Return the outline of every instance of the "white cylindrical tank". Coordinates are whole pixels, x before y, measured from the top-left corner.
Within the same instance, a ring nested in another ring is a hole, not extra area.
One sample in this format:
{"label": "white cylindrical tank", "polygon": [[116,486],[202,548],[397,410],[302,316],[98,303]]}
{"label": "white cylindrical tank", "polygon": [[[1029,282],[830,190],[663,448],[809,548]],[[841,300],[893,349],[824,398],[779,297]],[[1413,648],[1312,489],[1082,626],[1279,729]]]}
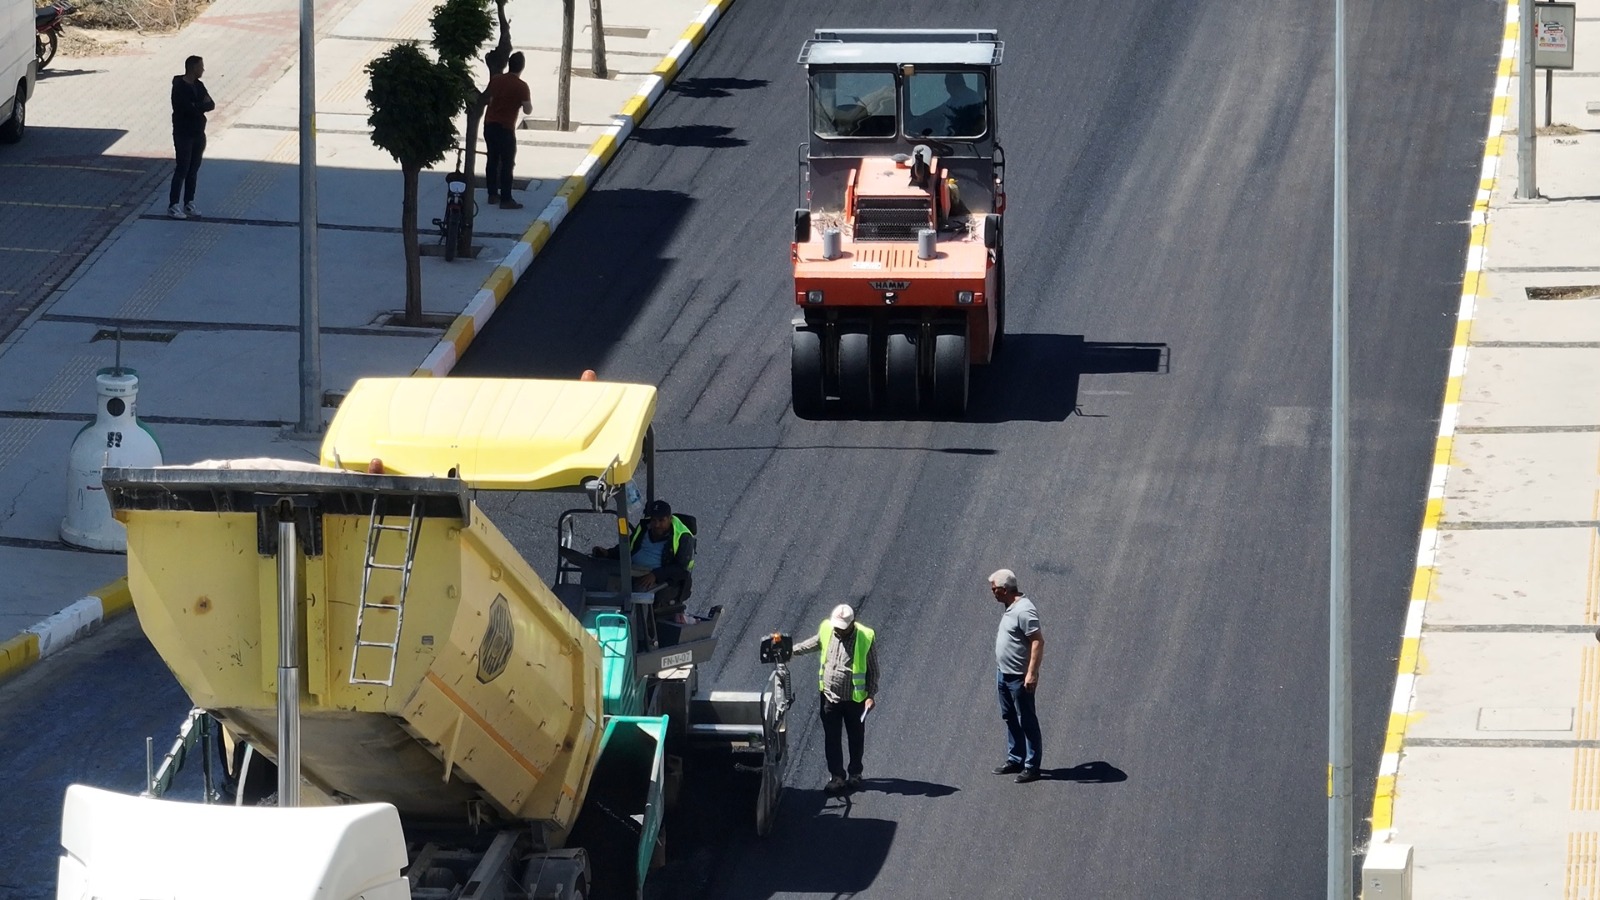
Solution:
{"label": "white cylindrical tank", "polygon": [[95,421],[85,426],[77,435],[70,450],[67,480],[66,514],[60,528],[60,536],[66,543],[90,549],[122,552],[126,550],[125,528],[112,517],[102,482],[101,471],[104,466],[139,467],[159,466],[163,462],[161,449],[153,435],[137,419],[135,412],[138,383],[136,371],[128,368],[104,368],[97,372],[97,412]]}

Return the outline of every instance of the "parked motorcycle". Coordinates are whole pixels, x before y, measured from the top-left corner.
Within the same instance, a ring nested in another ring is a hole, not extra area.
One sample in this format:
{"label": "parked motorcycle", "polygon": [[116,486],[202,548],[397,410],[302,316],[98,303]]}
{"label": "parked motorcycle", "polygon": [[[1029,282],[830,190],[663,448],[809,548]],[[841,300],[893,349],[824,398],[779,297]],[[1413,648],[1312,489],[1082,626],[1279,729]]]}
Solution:
{"label": "parked motorcycle", "polygon": [[45,69],[57,53],[63,21],[78,10],[65,0],[56,0],[51,5],[36,9],[35,17],[36,31],[36,56],[39,70]]}

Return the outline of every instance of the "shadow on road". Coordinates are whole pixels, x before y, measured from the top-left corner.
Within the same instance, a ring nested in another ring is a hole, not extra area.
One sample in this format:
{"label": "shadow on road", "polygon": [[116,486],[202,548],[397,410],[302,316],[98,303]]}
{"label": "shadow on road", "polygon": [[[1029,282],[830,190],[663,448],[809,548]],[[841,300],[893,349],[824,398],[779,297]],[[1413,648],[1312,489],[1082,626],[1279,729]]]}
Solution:
{"label": "shadow on road", "polygon": [[640,128],[633,132],[632,139],[647,144],[676,147],[702,147],[716,149],[740,147],[749,143],[745,139],[732,137],[733,129],[726,126],[708,125],[682,125],[656,128]]}
{"label": "shadow on road", "polygon": [[1170,348],[1164,343],[1087,341],[1082,335],[1034,334],[1011,334],[1006,336],[1003,352],[991,366],[974,370],[968,418],[972,421],[990,423],[1013,421],[1062,421],[1079,410],[1078,398],[1081,376],[1138,373],[1165,374],[1169,369]]}
{"label": "shadow on road", "polygon": [[42,81],[58,78],[81,75],[100,74],[106,70],[96,69],[74,69],[50,68],[38,72],[35,80]]}
{"label": "shadow on road", "polygon": [[895,795],[937,798],[953,795],[960,789],[950,785],[894,778],[869,778],[864,780],[857,792],[872,792]]}
{"label": "shadow on road", "polygon": [[1040,773],[1044,780],[1067,781],[1083,783],[1115,783],[1129,780],[1126,772],[1105,761],[1093,761],[1066,768],[1044,770]]}
{"label": "shadow on road", "polygon": [[765,79],[726,78],[697,78],[679,79],[672,84],[668,90],[686,97],[700,99],[712,99],[731,97],[734,91],[755,89],[767,86],[770,82]]}

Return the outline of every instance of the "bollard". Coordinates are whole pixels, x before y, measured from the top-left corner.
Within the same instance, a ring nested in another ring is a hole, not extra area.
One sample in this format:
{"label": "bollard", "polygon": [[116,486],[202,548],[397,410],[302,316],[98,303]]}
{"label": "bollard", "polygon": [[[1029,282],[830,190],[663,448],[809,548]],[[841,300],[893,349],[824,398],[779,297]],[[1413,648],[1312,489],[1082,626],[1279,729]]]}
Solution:
{"label": "bollard", "polygon": [[76,437],[69,453],[66,514],[59,529],[61,539],[71,545],[96,550],[122,552],[126,549],[126,530],[112,516],[101,479],[101,469],[106,466],[129,467],[149,467],[162,465],[162,452],[154,436],[136,418],[135,407],[138,390],[138,378],[135,370],[118,366],[97,371],[97,403],[96,420],[83,428]]}

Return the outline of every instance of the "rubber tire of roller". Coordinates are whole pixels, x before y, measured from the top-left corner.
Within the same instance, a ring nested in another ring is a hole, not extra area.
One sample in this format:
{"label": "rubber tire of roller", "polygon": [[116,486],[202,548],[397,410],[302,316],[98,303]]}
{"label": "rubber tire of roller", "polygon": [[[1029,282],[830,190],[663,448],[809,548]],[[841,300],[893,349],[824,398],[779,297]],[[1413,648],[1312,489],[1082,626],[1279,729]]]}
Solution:
{"label": "rubber tire of roller", "polygon": [[813,420],[822,416],[825,406],[822,335],[814,331],[797,330],[793,333],[791,365],[791,387],[793,408],[797,417]]}
{"label": "rubber tire of roller", "polygon": [[941,416],[962,417],[967,409],[970,370],[966,334],[953,332],[936,334],[934,338],[934,356],[932,402],[934,413]]}
{"label": "rubber tire of roller", "polygon": [[844,405],[848,410],[859,413],[870,412],[874,404],[872,373],[874,369],[870,336],[865,330],[850,331],[842,330],[839,335],[838,363],[839,367],[839,393]]}
{"label": "rubber tire of roller", "polygon": [[915,332],[897,330],[889,333],[886,339],[884,367],[884,400],[889,411],[898,414],[915,414],[919,407],[920,385],[918,359],[918,347]]}

